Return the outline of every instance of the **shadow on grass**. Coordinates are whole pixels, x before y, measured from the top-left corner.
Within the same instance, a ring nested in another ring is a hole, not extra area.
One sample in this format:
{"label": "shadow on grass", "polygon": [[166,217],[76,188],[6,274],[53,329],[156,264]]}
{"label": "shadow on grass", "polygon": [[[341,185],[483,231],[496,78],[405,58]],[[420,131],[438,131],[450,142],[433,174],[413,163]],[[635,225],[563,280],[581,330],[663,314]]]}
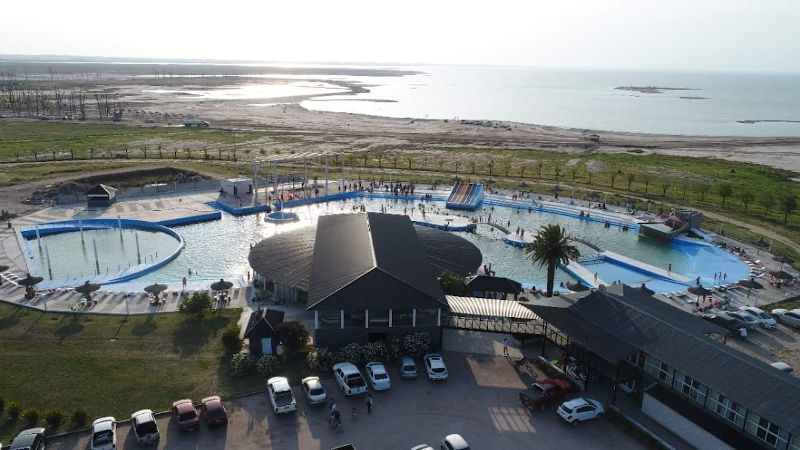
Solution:
{"label": "shadow on grass", "polygon": [[157,324],[154,320],[152,314],[147,314],[145,320],[137,322],[131,329],[131,334],[132,334],[138,337],[143,337],[152,333],[157,329]]}
{"label": "shadow on grass", "polygon": [[173,334],[173,350],[183,358],[191,357],[200,353],[204,347],[212,339],[216,337],[219,331],[227,326],[231,322],[231,318],[214,315],[214,316],[202,318],[194,317],[188,317],[180,324]]}
{"label": "shadow on grass", "polygon": [[19,308],[15,308],[12,313],[7,316],[0,319],[0,330],[11,328],[17,325],[20,321]]}
{"label": "shadow on grass", "polygon": [[81,322],[77,316],[73,316],[68,319],[68,323],[56,329],[55,334],[60,338],[60,342],[62,342],[68,337],[79,333],[83,331],[84,326]]}
{"label": "shadow on grass", "polygon": [[232,355],[224,355],[219,362],[217,372],[217,378],[220,391],[221,394],[227,396],[237,395],[266,389],[266,382],[257,370],[247,376],[239,378],[231,376],[229,371]]}

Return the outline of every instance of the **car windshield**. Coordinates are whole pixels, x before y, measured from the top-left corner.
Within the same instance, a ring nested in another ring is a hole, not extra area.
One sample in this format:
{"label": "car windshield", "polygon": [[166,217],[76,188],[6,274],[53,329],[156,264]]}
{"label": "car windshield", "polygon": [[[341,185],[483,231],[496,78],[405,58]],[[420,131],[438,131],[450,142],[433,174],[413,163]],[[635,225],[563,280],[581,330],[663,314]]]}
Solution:
{"label": "car windshield", "polygon": [[189,411],[187,411],[179,415],[179,419],[181,422],[191,420],[196,418],[196,412],[193,410]]}
{"label": "car windshield", "polygon": [[312,395],[320,395],[324,394],[324,390],[321,388],[315,388],[313,389],[312,389],[308,392]]}
{"label": "car windshield", "polygon": [[109,429],[104,431],[100,431],[94,434],[92,440],[94,446],[98,446],[102,445],[111,444],[113,436],[112,432]]}
{"label": "car windshield", "polygon": [[793,313],[786,313],[785,315],[789,317],[797,319],[800,318],[797,314]]}
{"label": "car windshield", "polygon": [[388,375],[384,373],[376,373],[373,377],[377,380],[383,380],[388,378]]}
{"label": "car windshield", "polygon": [[765,312],[758,313],[762,319],[770,319],[771,317],[770,315]]}
{"label": "car windshield", "polygon": [[213,409],[207,410],[207,417],[211,418],[212,419],[218,419],[223,417],[224,413],[222,408],[217,408],[219,409]]}
{"label": "car windshield", "polygon": [[432,368],[432,372],[437,373],[444,373],[446,370],[444,368],[440,367],[435,367],[437,368]]}
{"label": "car windshield", "polygon": [[155,422],[149,421],[139,424],[136,428],[137,434],[141,435],[145,435],[150,434],[157,432],[157,426]]}
{"label": "car windshield", "polygon": [[413,371],[415,370],[415,366],[411,365],[405,365],[404,367],[403,365],[403,370],[408,372]]}
{"label": "car windshield", "polygon": [[346,380],[346,384],[351,388],[356,388],[365,386],[364,380],[362,378],[359,374],[352,374],[347,376]]}
{"label": "car windshield", "polygon": [[291,391],[280,391],[275,393],[275,402],[277,406],[284,406],[292,403],[293,397]]}
{"label": "car windshield", "polygon": [[562,405],[561,407],[567,414],[572,413],[573,409],[569,407],[566,405]]}

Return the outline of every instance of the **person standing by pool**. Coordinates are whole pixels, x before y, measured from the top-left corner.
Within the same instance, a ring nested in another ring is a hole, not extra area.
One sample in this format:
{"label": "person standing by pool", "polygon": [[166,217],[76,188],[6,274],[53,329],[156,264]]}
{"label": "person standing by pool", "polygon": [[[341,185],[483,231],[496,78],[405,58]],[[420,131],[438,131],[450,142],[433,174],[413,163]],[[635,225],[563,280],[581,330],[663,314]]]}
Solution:
{"label": "person standing by pool", "polygon": [[668,272],[671,273],[672,265],[673,264],[669,263],[668,268]]}
{"label": "person standing by pool", "polygon": [[182,279],[183,292],[184,291],[185,291],[187,287],[187,279],[185,275]]}

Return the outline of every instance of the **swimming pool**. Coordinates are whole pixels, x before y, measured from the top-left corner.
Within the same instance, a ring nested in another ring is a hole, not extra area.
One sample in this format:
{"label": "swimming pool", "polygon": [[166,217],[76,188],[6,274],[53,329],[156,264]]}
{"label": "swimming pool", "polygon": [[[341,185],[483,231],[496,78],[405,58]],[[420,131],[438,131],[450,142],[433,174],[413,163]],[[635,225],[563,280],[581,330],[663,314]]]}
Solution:
{"label": "swimming pool", "polygon": [[[182,278],[188,275],[190,281],[201,282],[244,277],[249,269],[247,257],[251,245],[276,234],[315,224],[321,215],[355,212],[363,207],[366,211],[405,214],[418,210],[419,200],[357,197],[325,203],[315,203],[286,209],[298,214],[300,220],[287,224],[274,224],[266,222],[264,213],[241,216],[234,216],[223,212],[220,220],[174,227],[175,231],[183,237],[185,248],[176,258],[159,269],[135,279],[137,285],[155,282],[179,284]],[[570,233],[603,249],[612,251],[665,270],[672,264],[672,272],[693,280],[699,276],[705,285],[719,284],[712,278],[715,272],[727,273],[729,282],[748,277],[748,266],[729,253],[710,245],[678,241],[668,244],[640,235],[634,230],[626,232],[615,226],[607,228],[601,223],[540,211],[485,205],[475,211],[446,211],[444,201],[429,201],[424,204],[428,212],[479,218],[485,220],[491,214],[491,221],[506,226],[513,232],[519,227],[532,236],[541,225],[560,223]],[[458,233],[473,243],[483,252],[484,261],[497,275],[512,278],[527,286],[544,287],[546,271],[525,258],[524,250],[504,243],[502,232],[486,225],[478,225],[476,233]],[[622,280],[629,284],[645,282],[657,292],[671,292],[678,290],[674,283],[657,280],[635,271],[625,271],[615,264],[602,264],[590,269],[599,272],[599,278],[607,281]],[[563,281],[576,282],[576,278],[559,268],[556,274],[556,287]],[[595,256],[596,252],[583,244],[576,243],[583,257]],[[79,247],[75,255],[85,258]],[[80,246],[80,239],[70,244]]]}

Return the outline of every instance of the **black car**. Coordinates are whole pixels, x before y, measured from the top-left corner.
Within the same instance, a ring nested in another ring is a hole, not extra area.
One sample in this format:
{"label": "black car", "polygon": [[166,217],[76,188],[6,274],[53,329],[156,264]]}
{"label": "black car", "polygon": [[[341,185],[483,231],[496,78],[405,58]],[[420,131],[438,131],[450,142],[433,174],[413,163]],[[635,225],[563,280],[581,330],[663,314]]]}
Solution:
{"label": "black car", "polygon": [[717,312],[719,313],[707,314],[703,314],[701,317],[706,320],[721,326],[729,330],[733,331],[737,331],[745,325],[742,321],[724,312]]}
{"label": "black car", "polygon": [[44,433],[45,433],[45,428],[33,428],[22,431],[17,435],[9,446],[9,450],[44,450],[46,441]]}

